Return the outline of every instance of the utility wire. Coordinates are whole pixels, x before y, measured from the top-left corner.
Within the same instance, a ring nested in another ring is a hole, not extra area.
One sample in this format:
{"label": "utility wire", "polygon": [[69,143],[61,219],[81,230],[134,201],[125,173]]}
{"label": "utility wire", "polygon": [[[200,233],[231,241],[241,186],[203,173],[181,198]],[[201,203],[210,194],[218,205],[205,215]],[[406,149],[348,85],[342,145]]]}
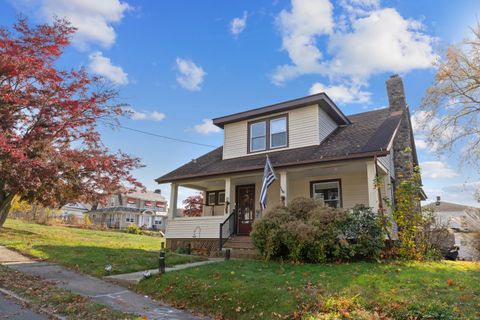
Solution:
{"label": "utility wire", "polygon": [[104,122],[106,124],[112,126],[117,127],[135,132],[157,137],[161,138],[178,142],[196,145],[200,146],[214,148],[218,148],[215,146],[201,143],[182,139],[175,138],[154,133],[128,127],[119,124],[115,124]]}

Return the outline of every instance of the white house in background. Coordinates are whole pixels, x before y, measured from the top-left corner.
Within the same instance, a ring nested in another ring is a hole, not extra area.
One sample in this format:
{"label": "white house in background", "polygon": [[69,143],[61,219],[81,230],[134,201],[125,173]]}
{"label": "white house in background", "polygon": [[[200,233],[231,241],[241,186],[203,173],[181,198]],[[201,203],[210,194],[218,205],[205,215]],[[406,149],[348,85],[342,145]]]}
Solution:
{"label": "white house in background", "polygon": [[69,203],[61,208],[60,210],[61,212],[60,217],[63,221],[68,222],[73,222],[73,219],[74,221],[79,223],[83,223],[84,219],[84,214],[85,214],[91,209],[91,205],[83,203]]}
{"label": "white house in background", "polygon": [[447,226],[453,232],[455,240],[455,245],[459,247],[459,254],[458,258],[464,260],[476,260],[480,259],[480,253],[474,248],[473,243],[475,240],[474,235],[472,221],[468,216],[472,214],[480,218],[480,208],[471,207],[459,204],[451,203],[443,201],[438,201],[424,206],[424,208],[429,208],[434,210],[436,219],[439,224]]}
{"label": "white house in background", "polygon": [[[189,244],[211,250],[250,247],[249,238],[253,222],[262,217],[259,199],[266,156],[268,154],[278,178],[268,190],[267,208],[286,203],[297,197],[310,197],[323,201],[325,205],[338,208],[350,208],[360,203],[378,209],[380,196],[392,199],[395,185],[412,174],[412,165],[418,165],[409,112],[406,102],[402,79],[398,76],[392,76],[387,82],[388,108],[346,116],[326,94],[322,93],[217,118],[213,120],[213,124],[224,130],[224,145],[156,179],[157,183],[171,183],[169,221],[166,232],[167,247],[175,249]],[[176,217],[179,186],[201,191],[205,200],[203,215],[199,217]],[[380,194],[373,183],[378,177],[382,183]]]}
{"label": "white house in background", "polygon": [[139,191],[131,193],[119,193],[110,197],[106,205],[99,205],[91,210],[89,214],[95,224],[104,225],[110,228],[116,228],[123,229],[132,224],[134,224],[141,228],[157,230],[164,232],[166,227],[167,213],[167,202],[160,189],[153,191]]}

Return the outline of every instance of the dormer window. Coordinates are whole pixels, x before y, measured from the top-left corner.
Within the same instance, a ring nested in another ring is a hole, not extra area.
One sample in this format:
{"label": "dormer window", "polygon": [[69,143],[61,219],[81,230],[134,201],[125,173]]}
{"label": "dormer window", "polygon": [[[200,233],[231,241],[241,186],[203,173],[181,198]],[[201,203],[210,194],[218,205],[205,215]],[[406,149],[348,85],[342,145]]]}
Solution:
{"label": "dormer window", "polygon": [[270,120],[270,147],[271,149],[275,148],[286,147],[287,145],[287,121],[286,117],[280,117],[282,118],[278,118]]}
{"label": "dormer window", "polygon": [[288,147],[287,119],[287,115],[265,119],[249,123],[249,152],[256,152],[279,148]]}

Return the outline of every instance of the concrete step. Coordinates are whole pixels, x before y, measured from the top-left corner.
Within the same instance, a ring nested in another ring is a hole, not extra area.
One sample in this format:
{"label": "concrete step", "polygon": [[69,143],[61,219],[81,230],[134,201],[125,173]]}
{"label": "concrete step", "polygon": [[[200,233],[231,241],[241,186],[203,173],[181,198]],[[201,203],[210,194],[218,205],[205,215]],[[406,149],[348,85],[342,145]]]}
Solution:
{"label": "concrete step", "polygon": [[[248,259],[261,259],[261,257],[259,253],[256,249],[250,249],[232,248],[228,248],[230,251],[230,256],[231,258]],[[226,250],[226,249],[227,248],[223,249]]]}
{"label": "concrete step", "polygon": [[254,247],[252,243],[245,243],[228,241],[223,245],[223,248],[238,249],[254,249]]}

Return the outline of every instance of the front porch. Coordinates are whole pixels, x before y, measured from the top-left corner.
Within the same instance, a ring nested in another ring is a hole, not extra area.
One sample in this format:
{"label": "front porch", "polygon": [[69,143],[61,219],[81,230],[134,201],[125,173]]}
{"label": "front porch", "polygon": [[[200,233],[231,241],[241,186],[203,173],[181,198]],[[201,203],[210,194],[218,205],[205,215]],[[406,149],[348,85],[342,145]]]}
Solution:
{"label": "front porch", "polygon": [[[184,243],[201,242],[208,243],[208,247],[220,248],[224,242],[234,235],[243,236],[249,236],[254,221],[261,218],[263,213],[259,201],[263,175],[263,171],[255,171],[236,174],[185,181],[171,183],[171,194],[169,214],[169,221],[166,232],[167,246],[174,250]],[[312,197],[324,202],[328,206],[347,209],[359,204],[363,204],[378,210],[379,202],[379,193],[374,184],[377,173],[383,183],[381,196],[391,198],[391,178],[388,169],[379,161],[368,159],[354,160],[317,165],[291,167],[283,169],[276,169],[277,180],[268,188],[267,199],[267,210],[278,205],[286,205],[293,199],[299,197]],[[202,193],[204,201],[203,211],[201,217],[181,217],[177,216],[178,187],[191,188]]]}

